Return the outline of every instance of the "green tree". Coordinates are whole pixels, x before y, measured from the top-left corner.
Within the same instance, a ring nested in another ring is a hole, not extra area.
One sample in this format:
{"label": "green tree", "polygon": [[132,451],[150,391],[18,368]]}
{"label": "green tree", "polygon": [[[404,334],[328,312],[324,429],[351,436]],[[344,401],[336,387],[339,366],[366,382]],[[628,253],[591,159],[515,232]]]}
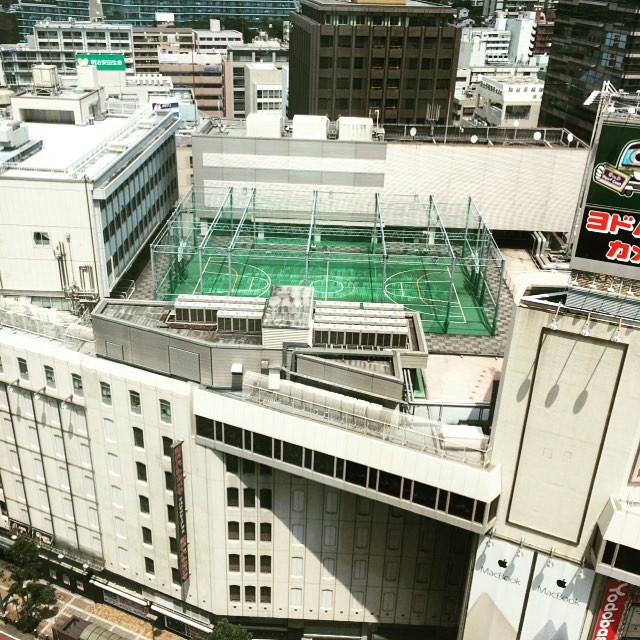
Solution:
{"label": "green tree", "polygon": [[9,594],[17,603],[18,618],[15,626],[22,631],[32,632],[46,615],[46,605],[55,602],[53,588],[49,585],[40,581],[44,573],[44,561],[40,558],[37,545],[29,538],[19,537],[10,548],[8,554],[11,565],[11,574],[12,584],[9,590]]}
{"label": "green tree", "polygon": [[232,624],[225,617],[216,624],[212,632],[207,638],[207,640],[252,640],[252,634],[240,625]]}

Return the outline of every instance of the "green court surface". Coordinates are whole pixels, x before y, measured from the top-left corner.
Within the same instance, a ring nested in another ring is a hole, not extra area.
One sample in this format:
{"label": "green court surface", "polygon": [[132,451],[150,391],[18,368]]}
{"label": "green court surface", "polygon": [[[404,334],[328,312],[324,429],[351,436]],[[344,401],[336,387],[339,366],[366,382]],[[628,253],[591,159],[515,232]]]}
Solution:
{"label": "green court surface", "polygon": [[[358,255],[357,260],[337,259],[334,252],[333,259],[316,257],[310,261],[307,278],[304,260],[243,256],[233,256],[230,272],[228,260],[221,256],[209,256],[204,258],[201,271],[197,257],[174,262],[167,275],[170,281],[165,283],[171,292],[170,299],[180,294],[227,295],[268,298],[272,285],[305,285],[314,287],[316,300],[335,300],[369,302],[383,302],[403,304],[407,310],[421,313],[424,331],[434,333],[451,333],[467,335],[492,335],[492,322],[485,310],[487,291],[486,283],[464,264],[454,266],[433,264],[424,259],[415,258],[406,264],[388,264],[385,271],[379,256]],[[490,304],[489,311],[494,312]]]}

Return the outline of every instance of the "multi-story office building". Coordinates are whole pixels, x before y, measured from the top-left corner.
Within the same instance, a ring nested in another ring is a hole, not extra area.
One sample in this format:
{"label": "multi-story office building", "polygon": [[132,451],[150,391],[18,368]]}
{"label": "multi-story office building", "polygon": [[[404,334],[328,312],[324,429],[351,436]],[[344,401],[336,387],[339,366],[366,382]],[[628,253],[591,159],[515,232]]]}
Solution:
{"label": "multi-story office building", "polygon": [[289,114],[325,114],[332,119],[342,116],[366,116],[375,111],[380,122],[403,123],[447,121],[454,89],[460,37],[460,30],[451,23],[456,11],[446,6],[413,1],[378,4],[348,3],[325,0],[302,0],[302,12],[291,16],[291,44]]}
{"label": "multi-story office building", "polygon": [[142,0],[103,0],[102,9],[105,20],[119,22],[139,26],[155,26],[157,22],[157,15],[163,15],[172,14],[173,23],[177,26],[193,26],[197,24],[206,23],[213,15],[223,19],[227,17],[238,17],[246,19],[261,19],[265,17],[286,18],[290,12],[295,10],[295,2],[291,0],[275,0],[265,3],[261,0],[191,0],[187,1],[179,0],[155,0],[152,4]]}
{"label": "multi-story office building", "polygon": [[32,83],[32,65],[37,64],[54,65],[60,76],[76,74],[76,54],[82,53],[103,54],[119,54],[123,56],[126,70],[131,73],[135,72],[132,29],[130,26],[91,22],[74,21],[64,22],[38,21],[33,28],[32,43],[16,45],[0,46],[0,64],[3,68],[7,85],[14,88],[29,87]]}
{"label": "multi-story office building", "polygon": [[22,39],[26,39],[32,33],[36,23],[45,19],[58,22],[66,22],[70,20],[86,21],[90,19],[89,0],[52,0],[44,2],[34,2],[18,0],[15,4],[11,4],[10,11],[17,13],[19,33]]}
{"label": "multi-story office building", "polygon": [[210,29],[206,30],[198,29],[194,30],[195,44],[196,51],[200,53],[213,53],[226,54],[230,46],[239,45],[243,44],[243,36],[241,32],[234,30],[222,29],[220,20],[216,19],[210,19]]}
{"label": "multi-story office building", "polygon": [[265,34],[261,34],[250,43],[244,44],[229,44],[227,56],[224,60],[225,106],[225,113],[228,118],[244,118],[248,113],[246,108],[247,90],[245,68],[247,64],[264,63],[270,63],[280,70],[288,70],[289,61],[289,46],[284,42],[276,39],[270,38]]}
{"label": "multi-story office building", "polygon": [[[62,299],[59,306],[97,299],[110,294],[149,236],[165,217],[177,198],[174,132],[179,122],[170,114],[153,111],[149,105],[132,116],[111,115],[108,110],[104,90],[98,87],[95,69],[86,68],[76,89],[64,89],[59,86],[54,67],[34,68],[34,91],[16,94],[11,101],[12,120],[6,125],[8,141],[0,151],[0,177],[0,291],[4,295]],[[16,224],[18,210],[28,224]]]}
{"label": "multi-story office building", "polygon": [[133,27],[133,55],[136,66],[136,70],[140,73],[159,73],[160,60],[165,60],[176,54],[189,52],[194,50],[194,39],[193,32],[190,28],[160,27]]}
{"label": "multi-story office building", "polygon": [[640,8],[635,0],[595,4],[586,0],[560,0],[557,7],[553,45],[550,49],[550,59],[541,111],[541,123],[545,125],[565,127],[584,140],[590,140],[596,115],[597,104],[583,105],[591,92],[602,89],[603,82],[610,81],[616,89],[634,94],[640,87],[640,68],[637,61],[638,48],[635,34],[640,27]]}

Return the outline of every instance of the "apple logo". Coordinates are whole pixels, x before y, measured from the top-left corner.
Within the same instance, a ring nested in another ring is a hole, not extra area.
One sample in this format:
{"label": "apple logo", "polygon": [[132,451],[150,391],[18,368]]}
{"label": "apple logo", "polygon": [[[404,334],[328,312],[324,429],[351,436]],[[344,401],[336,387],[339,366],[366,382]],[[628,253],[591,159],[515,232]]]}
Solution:
{"label": "apple logo", "polygon": [[507,560],[503,559],[502,560],[498,560],[498,563],[499,567],[504,568],[502,569],[507,568],[508,565]]}
{"label": "apple logo", "polygon": [[559,588],[565,589],[567,585],[566,580],[562,579],[558,579],[556,583]]}

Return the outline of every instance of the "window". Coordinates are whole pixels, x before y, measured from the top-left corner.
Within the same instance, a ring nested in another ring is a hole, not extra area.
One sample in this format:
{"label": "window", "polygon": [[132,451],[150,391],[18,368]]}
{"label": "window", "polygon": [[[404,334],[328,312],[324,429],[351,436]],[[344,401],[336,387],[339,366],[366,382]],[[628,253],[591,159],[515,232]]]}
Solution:
{"label": "window", "polygon": [[170,437],[163,436],[162,438],[163,450],[163,455],[166,457],[171,457],[172,453],[172,447],[173,441]]}
{"label": "window", "polygon": [[0,373],[3,373],[4,369],[3,368],[2,359],[0,356]]}
{"label": "window", "polygon": [[272,527],[270,523],[260,523],[260,541],[265,542],[271,542],[271,527]]}
{"label": "window", "polygon": [[272,509],[272,489],[260,489],[259,495],[260,497],[260,509]]}
{"label": "window", "polygon": [[269,587],[261,587],[260,590],[260,602],[264,604],[268,604],[271,603],[271,588]]}
{"label": "window", "polygon": [[366,579],[366,560],[356,560],[354,564],[354,576],[353,574],[354,579]]}
{"label": "window", "polygon": [[171,422],[171,405],[168,401],[160,399],[159,403],[160,409],[160,417],[161,421],[169,423]]}
{"label": "window", "polygon": [[25,380],[29,380],[29,375],[27,363],[25,359],[21,358],[17,358],[19,372],[20,378]]}
{"label": "window", "polygon": [[260,573],[271,574],[271,556],[267,555],[260,555]]}
{"label": "window", "polygon": [[147,473],[146,466],[144,463],[140,462],[136,462],[137,479],[143,482],[147,482]]}
{"label": "window", "polygon": [[141,448],[145,447],[144,446],[144,435],[142,429],[137,427],[133,427],[134,446]]}
{"label": "window", "polygon": [[112,403],[111,389],[109,383],[100,382],[101,395],[102,403],[106,405],[111,405]]}
{"label": "window", "polygon": [[323,568],[323,573],[322,578],[331,578],[335,577],[335,558],[324,558],[322,562]]}
{"label": "window", "polygon": [[177,568],[172,568],[171,570],[172,576],[172,583],[177,585],[181,585],[180,572]]}
{"label": "window", "polygon": [[34,244],[37,246],[50,246],[50,237],[49,233],[38,231],[33,233]]}
{"label": "window", "polygon": [[255,603],[256,599],[256,588],[253,586],[246,586],[245,589],[245,602],[251,603]]}
{"label": "window", "polygon": [[53,368],[49,366],[45,365],[44,368],[44,372],[45,376],[46,384],[49,387],[55,388],[55,376]]}
{"label": "window", "polygon": [[170,523],[174,523],[174,525],[176,520],[175,517],[175,507],[172,505],[167,505],[167,518]]}
{"label": "window", "polygon": [[136,414],[141,414],[141,403],[140,394],[135,391],[129,391],[130,405],[131,411]]}
{"label": "window", "polygon": [[256,567],[256,560],[255,555],[249,554],[244,556],[244,568],[245,572],[255,573]]}
{"label": "window", "polygon": [[298,588],[292,588],[290,591],[290,607],[302,607],[302,589]]}
{"label": "window", "polygon": [[251,488],[245,488],[243,492],[243,504],[245,508],[255,508],[255,489]]}
{"label": "window", "polygon": [[153,575],[155,572],[154,560],[148,557],[144,557],[145,563],[145,571],[148,573]]}
{"label": "window", "polygon": [[227,488],[227,507],[239,507],[239,492],[238,488]]}
{"label": "window", "polygon": [[291,577],[303,577],[303,557],[291,557]]}
{"label": "window", "polygon": [[240,572],[240,558],[239,554],[230,554],[228,558],[228,566],[230,572]]}
{"label": "window", "polygon": [[178,551],[177,539],[174,537],[169,537],[169,543],[170,553],[174,555],[177,555]]}
{"label": "window", "polygon": [[79,397],[83,397],[83,385],[81,376],[77,374],[71,374],[73,390],[74,395]]}
{"label": "window", "polygon": [[337,534],[337,530],[335,526],[329,525],[330,526],[325,526],[324,531],[324,546],[335,546]]}
{"label": "window", "polygon": [[293,540],[293,544],[304,544],[304,525],[300,524],[292,524],[291,528]]}
{"label": "window", "polygon": [[239,540],[239,522],[235,521],[229,521],[228,524],[228,540]]}
{"label": "window", "polygon": [[139,495],[139,505],[141,513],[147,514],[151,513],[150,512],[149,500],[148,497],[141,495]]}
{"label": "window", "polygon": [[142,535],[143,543],[151,545],[152,543],[152,534],[151,529],[150,529],[146,527],[142,527]]}
{"label": "window", "polygon": [[165,489],[168,491],[173,491],[174,487],[174,482],[172,473],[168,471],[165,471]]}
{"label": "window", "polygon": [[248,541],[255,541],[255,523],[251,522],[244,522],[244,539]]}
{"label": "window", "polygon": [[294,490],[292,497],[292,511],[304,511],[304,501],[305,496],[304,491],[300,490]]}
{"label": "window", "polygon": [[240,586],[238,585],[230,585],[229,590],[229,598],[231,602],[239,602],[240,600]]}

